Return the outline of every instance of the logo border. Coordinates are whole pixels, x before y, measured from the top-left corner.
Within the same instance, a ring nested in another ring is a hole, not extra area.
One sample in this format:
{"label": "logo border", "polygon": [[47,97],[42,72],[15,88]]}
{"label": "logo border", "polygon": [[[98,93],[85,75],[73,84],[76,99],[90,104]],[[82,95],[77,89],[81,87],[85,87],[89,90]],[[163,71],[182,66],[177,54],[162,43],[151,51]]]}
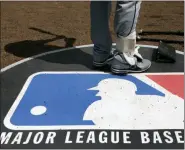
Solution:
{"label": "logo border", "polygon": [[[53,71],[55,72],[50,71],[44,72],[46,71],[42,71],[33,74],[29,76],[27,80],[23,86],[20,92],[5,117],[3,122],[5,127],[12,130],[70,130],[89,129],[102,129],[98,126],[90,125],[80,125],[76,126],[72,125],[48,126],[17,126],[12,124],[10,120],[14,113],[21,100],[30,84],[34,77],[39,75],[42,74],[108,74],[110,73],[100,72],[96,71],[98,72],[86,71],[88,72],[82,71],[64,71],[66,72],[60,71]],[[172,73],[168,72],[170,73],[148,73],[132,74],[128,74],[137,78],[147,84],[147,83],[151,83],[150,87],[156,88],[156,87],[160,90],[165,93],[171,94],[171,93],[161,86],[156,83],[152,80],[147,77],[146,75],[184,75],[184,72],[180,72]],[[112,130],[116,128],[114,128],[102,128],[105,130]],[[183,98],[177,97],[181,99]],[[144,128],[143,130],[145,130]],[[152,128],[151,130],[153,130]]]}

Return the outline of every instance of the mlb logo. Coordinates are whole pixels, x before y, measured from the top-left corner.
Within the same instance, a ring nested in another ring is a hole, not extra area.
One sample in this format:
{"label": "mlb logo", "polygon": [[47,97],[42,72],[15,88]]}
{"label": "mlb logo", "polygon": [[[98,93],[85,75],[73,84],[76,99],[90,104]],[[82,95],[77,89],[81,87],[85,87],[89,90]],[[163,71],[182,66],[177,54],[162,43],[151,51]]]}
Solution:
{"label": "mlb logo", "polygon": [[132,74],[125,76],[119,76],[98,72],[39,72],[29,77],[5,118],[4,125],[11,130],[49,130],[72,129],[138,129],[142,130],[151,129],[184,129],[184,89],[183,85],[184,81],[184,73],[170,74],[166,73],[162,74],[158,73],[142,74]]}

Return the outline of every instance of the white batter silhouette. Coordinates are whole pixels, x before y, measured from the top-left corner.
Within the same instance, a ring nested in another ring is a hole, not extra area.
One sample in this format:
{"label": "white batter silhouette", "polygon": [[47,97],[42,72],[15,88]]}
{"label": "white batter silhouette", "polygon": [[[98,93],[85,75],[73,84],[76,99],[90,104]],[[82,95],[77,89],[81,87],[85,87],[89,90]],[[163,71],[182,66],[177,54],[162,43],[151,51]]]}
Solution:
{"label": "white batter silhouette", "polygon": [[137,88],[135,84],[127,80],[121,79],[109,78],[111,79],[106,79],[99,82],[98,86],[92,88],[87,90],[99,90],[96,96],[101,96],[100,100],[95,102],[88,107],[84,115],[84,120],[92,120],[99,128],[122,129],[184,129],[184,101],[180,98],[170,93],[165,95],[165,97],[158,96],[152,95],[136,95]]}

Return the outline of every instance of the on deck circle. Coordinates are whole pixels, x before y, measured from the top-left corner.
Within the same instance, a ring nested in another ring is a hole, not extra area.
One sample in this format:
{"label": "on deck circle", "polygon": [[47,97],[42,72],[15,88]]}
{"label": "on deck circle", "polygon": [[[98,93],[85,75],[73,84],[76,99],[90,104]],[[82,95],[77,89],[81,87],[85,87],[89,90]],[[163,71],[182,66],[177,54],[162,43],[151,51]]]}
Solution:
{"label": "on deck circle", "polygon": [[[48,101],[40,96],[37,100],[29,96],[37,96],[32,89],[36,89],[40,87],[36,86],[41,84],[45,90],[45,85],[43,81],[49,81],[50,77],[44,75],[43,73],[32,80],[27,79],[31,76],[40,72],[65,72],[65,73],[76,72],[79,78],[80,72],[84,72],[91,75],[92,69],[92,51],[93,45],[85,45],[65,49],[61,49],[40,54],[20,61],[1,69],[1,114],[1,133],[3,136],[1,147],[4,148],[40,148],[44,149],[49,147],[59,149],[75,149],[73,148],[86,149],[91,148],[98,149],[102,148],[109,149],[114,149],[118,148],[125,149],[142,149],[146,148],[150,149],[157,148],[165,149],[178,148],[183,148],[184,146],[182,142],[184,129],[166,129],[136,130],[138,129],[130,130],[123,130],[113,129],[109,130],[97,129],[94,128],[90,129],[83,128],[75,129],[76,124],[72,124],[74,120],[70,120],[70,113],[67,115],[68,120],[56,120],[61,117],[65,117],[61,112],[70,110],[66,108],[62,110],[63,105],[59,104],[51,106],[54,102],[45,104],[41,101]],[[156,82],[160,87],[164,87],[164,92],[165,90],[176,93],[178,97],[181,101],[184,94],[176,89],[185,90],[180,85],[176,85],[176,82],[181,83],[183,82],[184,70],[184,57],[183,52],[178,51],[176,56],[177,62],[175,63],[158,63],[152,60],[152,53],[158,47],[147,45],[136,45],[140,46],[139,51],[143,57],[152,61],[152,66],[147,72],[147,74],[153,82]],[[70,93],[71,98],[76,98],[77,98],[79,93],[89,90],[94,97],[98,92],[96,88],[99,82],[98,78],[94,78],[94,81],[89,78],[89,80],[93,86],[87,86],[87,89],[80,89],[81,91],[76,93],[77,97],[72,97],[73,91],[78,90],[82,84],[81,82],[77,82],[74,89],[72,87],[66,88],[69,84],[63,84],[59,82],[54,82],[62,86],[57,87],[64,87],[62,90],[58,89],[52,93],[61,95],[63,89]],[[34,144],[33,140],[35,135],[40,132],[47,138],[39,142],[39,144]],[[152,89],[151,92],[160,94],[162,88],[158,89],[147,87],[147,84],[141,83],[138,79],[137,83],[140,85],[144,85],[146,89]],[[46,91],[38,90],[41,94],[47,94],[56,86],[52,83],[53,79],[49,85],[52,85]],[[131,144],[123,144],[124,139],[123,135],[130,136]],[[93,126],[93,122],[90,120],[86,120],[86,122],[82,122],[75,120],[78,125],[84,123],[84,124]],[[142,142],[141,135],[146,135],[145,138],[150,137],[149,142],[144,144]],[[28,106],[28,103],[24,103],[21,99],[17,99],[19,93],[21,98],[29,99],[29,107],[21,107],[24,106]],[[110,142],[116,140],[115,138],[118,133],[120,135],[118,144],[112,143]],[[5,142],[5,138],[8,133],[12,133],[10,137],[9,141]],[[58,112],[58,116],[53,116],[49,113],[56,110]],[[24,93],[28,89],[31,91],[24,97],[21,91]],[[108,143],[101,143],[99,139],[104,140],[107,138]],[[34,88],[29,88],[32,82],[37,83],[37,85],[31,85]],[[74,110],[81,103],[77,103],[73,107]],[[165,80],[165,83],[163,82],[164,76],[171,81]],[[86,141],[93,141],[94,139],[95,143],[86,143]],[[31,119],[20,117],[24,115],[29,117]],[[172,143],[165,143],[171,138]],[[146,94],[147,91],[140,91],[140,93]],[[83,83],[84,88],[87,84],[87,82]],[[64,125],[64,128],[61,127],[61,121]],[[178,108],[174,108],[173,112],[179,109]],[[81,80],[87,78],[84,75]],[[115,48],[115,44],[113,44],[113,48]],[[98,75],[98,71],[94,71]],[[108,71],[106,75],[110,75]],[[45,78],[41,83],[41,79]],[[169,85],[173,83],[173,87]],[[75,116],[75,112],[71,114]],[[47,120],[50,116],[51,120]],[[28,119],[28,123],[24,121]],[[69,82],[71,83],[76,81],[77,80]],[[19,110],[15,111],[17,107]],[[10,143],[14,141],[13,145]],[[85,97],[84,94],[81,98]],[[163,75],[163,78],[159,77]],[[26,144],[22,144],[25,142],[26,140]],[[55,127],[53,124],[54,121]]]}

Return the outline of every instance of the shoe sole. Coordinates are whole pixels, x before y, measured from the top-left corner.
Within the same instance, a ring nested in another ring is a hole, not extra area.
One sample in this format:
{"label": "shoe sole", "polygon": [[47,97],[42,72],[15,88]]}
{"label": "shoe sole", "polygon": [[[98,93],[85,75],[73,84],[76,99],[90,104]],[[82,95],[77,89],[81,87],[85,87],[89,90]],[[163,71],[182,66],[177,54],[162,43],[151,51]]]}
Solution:
{"label": "shoe sole", "polygon": [[146,69],[140,70],[135,71],[137,70],[122,70],[116,69],[112,67],[111,68],[111,72],[115,74],[121,74],[134,73],[140,73],[144,72],[150,68],[151,67],[151,63]]}

